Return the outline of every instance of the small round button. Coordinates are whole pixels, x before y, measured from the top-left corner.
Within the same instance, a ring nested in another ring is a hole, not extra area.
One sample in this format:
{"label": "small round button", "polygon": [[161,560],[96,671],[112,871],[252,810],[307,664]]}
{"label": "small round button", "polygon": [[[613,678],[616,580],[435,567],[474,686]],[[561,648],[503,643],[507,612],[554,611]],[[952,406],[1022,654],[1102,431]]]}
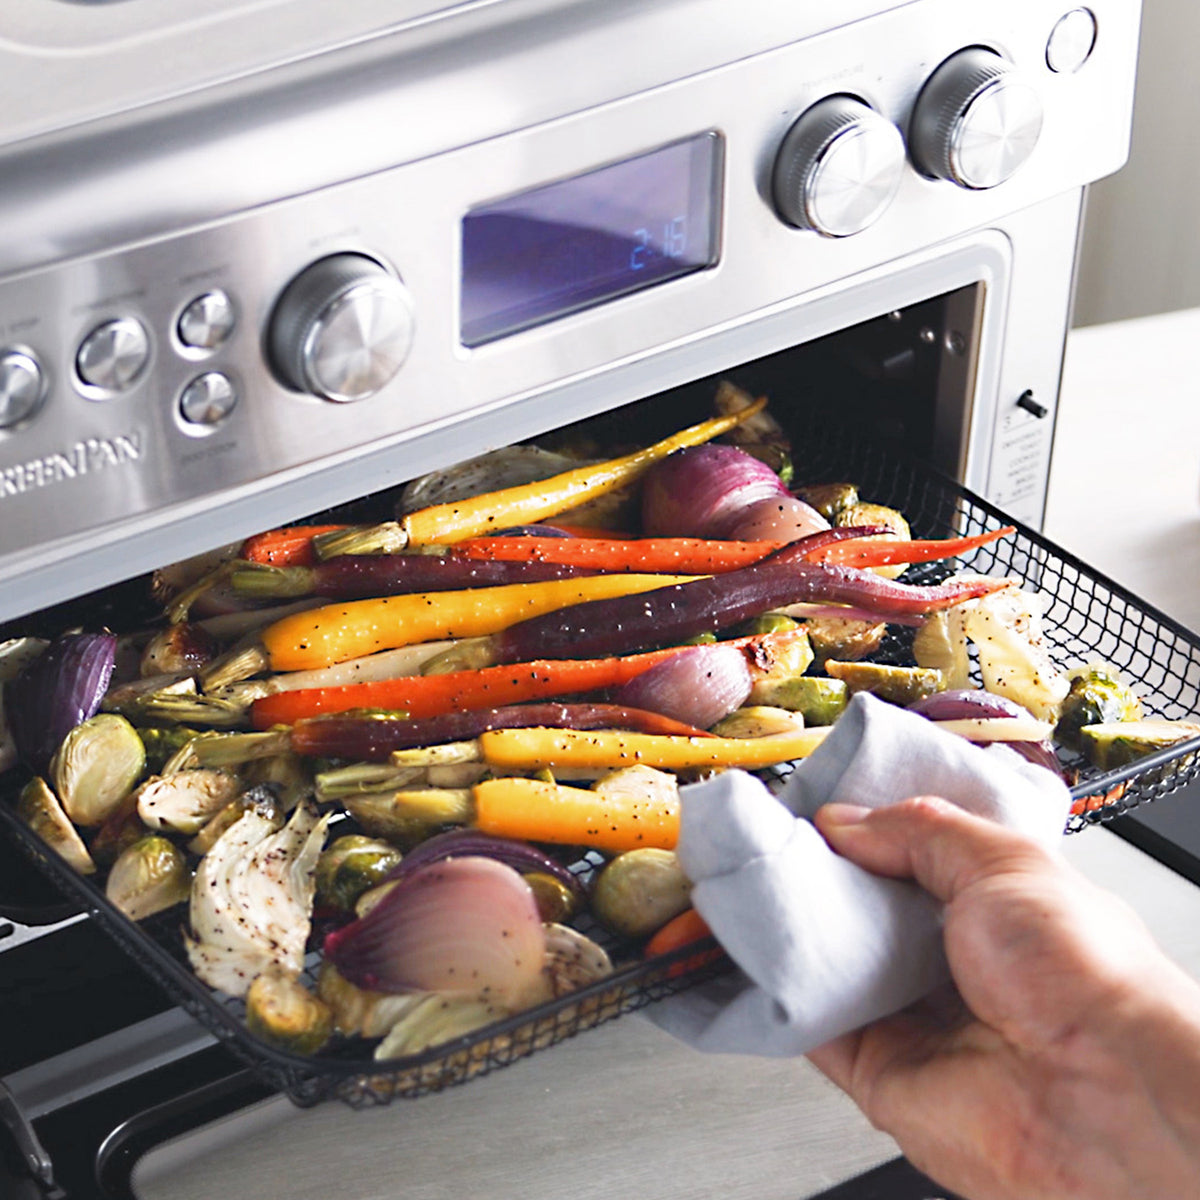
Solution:
{"label": "small round button", "polygon": [[0,428],[11,428],[32,415],[40,405],[45,393],[45,378],[41,366],[32,354],[20,349],[11,348],[0,351]]}
{"label": "small round button", "polygon": [[190,301],[181,312],[177,324],[177,334],[180,342],[189,349],[202,350],[213,350],[225,342],[233,331],[236,323],[236,314],[230,297],[223,291],[218,289],[203,294]]}
{"label": "small round button", "polygon": [[860,232],[876,221],[892,201],[901,181],[906,156],[902,136],[894,124],[859,100],[849,96],[833,96],[817,103],[803,113],[784,137],[775,161],[772,184],[776,209],[788,223],[832,237],[845,237]]}
{"label": "small round button", "polygon": [[1068,12],[1057,21],[1048,40],[1046,54],[1047,65],[1055,72],[1069,74],[1078,71],[1090,58],[1096,42],[1097,24],[1095,16],[1089,9],[1081,7]]}
{"label": "small round button", "polygon": [[93,329],[83,340],[76,356],[76,370],[81,381],[89,386],[109,392],[119,392],[131,386],[145,369],[150,357],[149,339],[145,329],[140,322],[132,318],[120,318],[107,321]]}
{"label": "small round button", "polygon": [[1037,91],[1005,60],[991,50],[975,47],[960,51],[941,64],[929,78],[916,101],[910,126],[910,144],[914,163],[928,176],[949,181],[967,189],[980,190],[995,187],[1012,176],[1028,159],[1038,142],[1044,113]]}
{"label": "small round button", "polygon": [[237,392],[231,380],[224,373],[212,371],[202,374],[187,384],[180,395],[179,408],[183,420],[190,425],[211,428],[223,421],[235,409],[238,399]]}

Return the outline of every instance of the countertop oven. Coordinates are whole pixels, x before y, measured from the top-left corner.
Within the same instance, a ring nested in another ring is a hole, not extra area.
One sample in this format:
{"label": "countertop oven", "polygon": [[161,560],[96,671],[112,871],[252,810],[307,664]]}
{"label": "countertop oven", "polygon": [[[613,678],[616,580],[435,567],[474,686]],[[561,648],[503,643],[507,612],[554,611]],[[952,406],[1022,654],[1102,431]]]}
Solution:
{"label": "countertop oven", "polygon": [[[0,52],[15,97],[0,124],[0,618],[11,631],[168,562],[383,491],[435,467],[609,411],[649,431],[665,413],[698,411],[722,378],[778,401],[797,440],[836,424],[865,430],[900,460],[919,459],[1035,530],[1042,519],[1085,186],[1121,166],[1128,150],[1139,15],[1137,0],[1049,8],[1036,0],[854,0],[838,5],[676,0],[596,5],[566,0],[344,1],[334,30],[321,0],[227,0],[186,16],[159,0],[39,0],[16,17]],[[0,944],[1,1076],[50,1153],[43,1172],[73,1200],[100,1194],[91,1167],[107,1138],[103,1186],[124,1195],[120,1167],[141,1134],[126,1119],[204,1085],[198,1119],[267,1093],[185,1016],[9,847],[1,847],[7,936]]]}

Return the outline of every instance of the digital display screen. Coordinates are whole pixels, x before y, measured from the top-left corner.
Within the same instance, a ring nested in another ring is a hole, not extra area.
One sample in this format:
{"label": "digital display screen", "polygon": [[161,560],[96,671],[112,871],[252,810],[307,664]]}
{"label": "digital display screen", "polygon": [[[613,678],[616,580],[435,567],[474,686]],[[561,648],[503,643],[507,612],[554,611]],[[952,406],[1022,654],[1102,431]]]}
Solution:
{"label": "digital display screen", "polygon": [[710,131],[598,169],[475,208],[466,214],[462,227],[461,341],[467,346],[476,346],[709,266],[717,258],[721,137]]}

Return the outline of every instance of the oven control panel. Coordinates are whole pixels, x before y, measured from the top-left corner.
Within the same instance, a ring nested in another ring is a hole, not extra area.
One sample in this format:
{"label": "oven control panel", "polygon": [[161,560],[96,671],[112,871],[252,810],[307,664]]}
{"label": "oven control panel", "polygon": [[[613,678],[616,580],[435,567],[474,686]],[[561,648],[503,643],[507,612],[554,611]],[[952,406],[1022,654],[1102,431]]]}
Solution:
{"label": "oven control panel", "polygon": [[[1014,248],[1013,219],[1118,168],[1127,154],[1138,5],[1115,0],[1049,13],[1044,4],[920,0],[712,69],[565,115],[213,219],[0,278],[0,618],[406,479],[430,468],[677,385],[973,282],[982,284],[992,313],[971,357],[981,372],[947,420],[974,439],[962,462],[965,481],[986,493],[992,443],[1018,423],[1026,453],[1047,461],[1053,423],[1004,408],[1005,306],[1012,294],[1036,295],[1039,264]],[[400,81],[377,99],[376,125],[413,118]],[[940,266],[985,242],[973,281]],[[1056,378],[1024,384],[1052,408]],[[1061,351],[1066,306],[1044,324]],[[277,154],[293,151],[281,126]]]}

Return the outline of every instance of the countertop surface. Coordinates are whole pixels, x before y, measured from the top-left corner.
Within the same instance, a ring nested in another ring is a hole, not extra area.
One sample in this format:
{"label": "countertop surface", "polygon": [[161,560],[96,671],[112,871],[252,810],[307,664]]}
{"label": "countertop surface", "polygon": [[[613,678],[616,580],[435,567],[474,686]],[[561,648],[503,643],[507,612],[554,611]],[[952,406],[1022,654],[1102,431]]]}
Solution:
{"label": "countertop surface", "polygon": [[[890,1139],[876,1131],[807,1062],[700,1056],[636,1016],[627,1017],[481,1080],[432,1098],[358,1114],[335,1104],[300,1113],[283,1100],[266,1101],[249,1118],[194,1135],[149,1156],[137,1173],[140,1200],[202,1200],[240,1193],[265,1160],[272,1163],[272,1191],[299,1200],[312,1198],[437,1200],[466,1194],[498,1200],[548,1200],[566,1193],[580,1200],[635,1194],[653,1200],[711,1197],[800,1200],[898,1153]],[[1200,407],[1191,348],[1200,338],[1199,311],[1074,331],[1069,340],[1046,528],[1052,539],[1187,626],[1200,626]],[[1168,952],[1200,977],[1200,891],[1105,829],[1091,829],[1066,839],[1065,854],[1087,875],[1120,891],[1140,911]]]}

